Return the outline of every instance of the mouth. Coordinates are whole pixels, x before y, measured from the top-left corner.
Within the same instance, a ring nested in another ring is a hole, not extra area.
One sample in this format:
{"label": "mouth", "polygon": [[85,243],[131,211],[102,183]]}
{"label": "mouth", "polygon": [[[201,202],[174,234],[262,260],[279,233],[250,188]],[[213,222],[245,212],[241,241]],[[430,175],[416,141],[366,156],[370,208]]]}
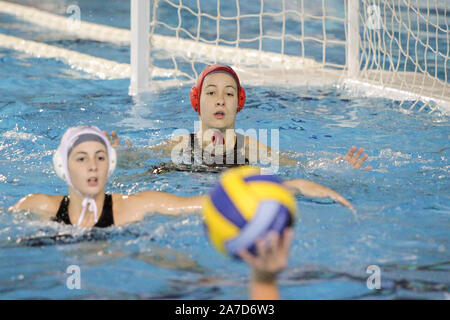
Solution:
{"label": "mouth", "polygon": [[225,117],[225,113],[222,111],[218,111],[214,113],[214,117],[218,119],[223,119]]}
{"label": "mouth", "polygon": [[98,178],[94,177],[92,177],[88,179],[88,185],[92,187],[94,187],[98,185]]}

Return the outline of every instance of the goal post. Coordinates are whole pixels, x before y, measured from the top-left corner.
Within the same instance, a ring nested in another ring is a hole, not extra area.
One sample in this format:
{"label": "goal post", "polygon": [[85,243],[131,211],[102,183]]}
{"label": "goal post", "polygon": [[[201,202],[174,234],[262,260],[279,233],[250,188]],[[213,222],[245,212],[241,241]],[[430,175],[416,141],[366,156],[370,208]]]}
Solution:
{"label": "goal post", "polygon": [[360,26],[359,21],[359,0],[348,0],[347,11],[347,27],[346,56],[347,74],[349,78],[357,78],[359,72],[360,66],[359,56],[360,48],[360,34],[359,30]]}
{"label": "goal post", "polygon": [[131,32],[130,37],[130,63],[131,69],[129,93],[131,95],[135,95],[141,92],[148,90],[150,78],[149,70],[150,50],[149,30],[150,24],[150,0],[131,0],[130,5],[130,28]]}

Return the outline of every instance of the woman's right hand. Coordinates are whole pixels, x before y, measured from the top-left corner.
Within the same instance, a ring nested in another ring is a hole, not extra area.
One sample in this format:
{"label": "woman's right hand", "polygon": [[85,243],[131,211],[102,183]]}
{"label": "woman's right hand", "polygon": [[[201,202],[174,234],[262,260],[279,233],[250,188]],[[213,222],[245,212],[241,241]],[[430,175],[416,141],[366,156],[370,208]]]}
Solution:
{"label": "woman's right hand", "polygon": [[252,268],[252,276],[254,281],[261,282],[272,283],[276,281],[277,274],[283,270],[287,265],[290,247],[293,237],[293,228],[286,228],[281,236],[276,232],[272,232],[264,239],[258,239],[256,243],[256,248],[257,254],[256,256],[245,250],[239,252],[239,256]]}

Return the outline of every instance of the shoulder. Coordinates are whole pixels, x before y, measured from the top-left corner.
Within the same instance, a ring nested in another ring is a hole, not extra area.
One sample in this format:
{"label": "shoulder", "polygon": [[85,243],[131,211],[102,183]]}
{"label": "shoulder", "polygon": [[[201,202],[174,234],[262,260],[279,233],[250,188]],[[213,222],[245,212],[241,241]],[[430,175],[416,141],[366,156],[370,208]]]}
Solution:
{"label": "shoulder", "polygon": [[63,195],[51,195],[35,193],[36,194],[30,194],[26,196],[21,199],[13,206],[8,209],[11,211],[28,211],[37,214],[42,218],[49,219],[56,214],[59,208],[60,204],[64,197]]}
{"label": "shoulder", "polygon": [[184,135],[180,135],[170,138],[171,139],[167,140],[167,143],[172,144],[178,143],[186,141],[189,141],[191,139],[191,135],[193,134],[182,134]]}
{"label": "shoulder", "polygon": [[264,148],[270,151],[272,149],[263,143],[249,136],[243,136],[239,134],[237,134],[239,137],[240,138],[244,137],[245,141],[245,147],[248,147],[249,145],[258,146],[258,148]]}
{"label": "shoulder", "polygon": [[42,210],[55,211],[55,215],[64,196],[62,195],[50,195],[46,194],[34,193],[35,194],[30,194],[24,197],[17,202],[11,209],[16,210],[33,211],[33,209],[38,209]]}
{"label": "shoulder", "polygon": [[171,138],[167,140],[165,140],[156,145],[148,147],[148,148],[156,150],[161,150],[168,151],[172,149],[174,147],[180,144],[185,144],[190,142],[191,136],[190,134],[185,134],[177,136]]}

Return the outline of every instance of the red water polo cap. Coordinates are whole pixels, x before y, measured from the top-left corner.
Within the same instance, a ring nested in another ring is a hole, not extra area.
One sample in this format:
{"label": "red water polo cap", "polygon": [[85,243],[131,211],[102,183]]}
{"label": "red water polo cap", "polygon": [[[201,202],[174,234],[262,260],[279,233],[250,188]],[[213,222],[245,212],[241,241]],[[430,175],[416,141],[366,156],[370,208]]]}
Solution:
{"label": "red water polo cap", "polygon": [[209,74],[217,72],[224,72],[232,76],[237,84],[238,98],[238,107],[237,112],[241,111],[245,104],[245,98],[246,100],[245,91],[240,85],[240,82],[238,77],[234,70],[229,66],[218,64],[214,64],[212,65],[208,65],[202,72],[199,77],[195,86],[193,86],[190,92],[190,98],[191,104],[195,111],[200,115],[200,99],[202,87],[204,80]]}

